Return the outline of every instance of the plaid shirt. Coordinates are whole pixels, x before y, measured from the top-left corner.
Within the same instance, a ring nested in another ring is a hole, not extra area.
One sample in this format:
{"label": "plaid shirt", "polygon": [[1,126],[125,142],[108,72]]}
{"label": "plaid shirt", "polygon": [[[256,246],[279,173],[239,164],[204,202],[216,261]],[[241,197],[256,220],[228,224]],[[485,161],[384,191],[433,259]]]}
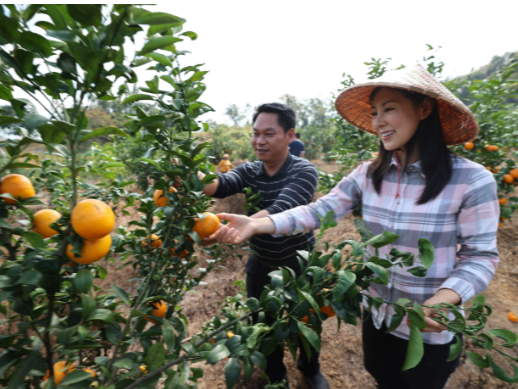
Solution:
{"label": "plaid shirt", "polygon": [[[394,243],[380,249],[380,256],[389,254],[392,247],[404,252],[418,253],[417,243],[419,238],[429,239],[435,249],[435,259],[425,278],[414,276],[404,268],[394,267],[388,269],[390,277],[388,285],[372,284],[369,289],[369,294],[374,297],[381,297],[387,301],[394,302],[401,298],[407,298],[420,304],[430,298],[441,288],[451,289],[458,293],[464,303],[488,287],[499,261],[496,242],[499,213],[495,179],[483,166],[463,158],[452,156],[453,171],[451,179],[441,193],[434,199],[419,206],[415,203],[424,189],[426,183],[419,161],[400,172],[399,184],[396,162],[394,156],[388,172],[384,175],[380,196],[376,192],[368,172],[370,162],[365,162],[344,179],[327,195],[307,206],[298,207],[279,214],[269,216],[276,225],[276,234],[294,234],[319,228],[320,222],[317,214],[323,216],[333,209],[337,221],[361,205],[365,224],[376,236],[387,230],[397,234],[401,237]],[[384,303],[379,310],[373,311],[374,324],[379,330],[384,320],[388,327],[394,310]],[[430,344],[445,344],[452,340],[454,334],[444,331],[440,333],[423,333],[423,340]],[[405,339],[409,339],[409,329],[405,319],[392,334]],[[369,246],[365,256],[366,260],[374,254],[374,249]]]}

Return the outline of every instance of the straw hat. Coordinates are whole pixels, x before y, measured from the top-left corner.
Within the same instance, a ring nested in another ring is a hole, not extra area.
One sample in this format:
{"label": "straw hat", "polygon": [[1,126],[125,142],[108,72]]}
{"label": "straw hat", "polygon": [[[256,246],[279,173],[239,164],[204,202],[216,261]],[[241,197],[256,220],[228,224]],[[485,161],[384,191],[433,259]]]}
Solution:
{"label": "straw hat", "polygon": [[229,154],[225,154],[224,153],[223,158],[229,158]]}
{"label": "straw hat", "polygon": [[371,103],[369,99],[371,93],[377,87],[386,87],[402,89],[417,92],[436,99],[446,144],[455,145],[474,140],[478,134],[479,128],[476,118],[470,110],[442,84],[419,64],[412,66],[398,70],[387,72],[382,76],[366,83],[355,85],[344,90],[338,97],[335,103],[335,107],[342,117],[353,125],[363,130],[376,135],[371,123]]}

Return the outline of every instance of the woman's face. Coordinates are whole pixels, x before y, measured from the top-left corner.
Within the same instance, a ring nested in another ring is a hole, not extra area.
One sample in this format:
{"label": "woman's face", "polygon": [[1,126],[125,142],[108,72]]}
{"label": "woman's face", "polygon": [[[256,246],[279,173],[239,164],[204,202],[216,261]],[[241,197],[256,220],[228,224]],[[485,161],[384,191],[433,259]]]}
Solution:
{"label": "woman's face", "polygon": [[371,103],[372,107],[372,124],[373,128],[378,134],[386,150],[396,150],[404,147],[414,135],[418,127],[420,120],[426,117],[422,104],[417,105],[405,97],[397,89],[387,88],[381,88],[375,95]]}

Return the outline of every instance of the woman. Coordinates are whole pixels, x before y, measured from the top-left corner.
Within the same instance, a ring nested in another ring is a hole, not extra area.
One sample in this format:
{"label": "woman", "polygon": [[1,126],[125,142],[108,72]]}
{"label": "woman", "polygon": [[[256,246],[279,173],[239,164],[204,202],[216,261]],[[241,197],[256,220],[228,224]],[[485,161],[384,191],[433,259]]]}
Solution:
{"label": "woman", "polygon": [[[481,165],[454,155],[446,146],[463,143],[474,139],[478,132],[478,124],[469,109],[421,66],[415,66],[388,73],[376,80],[351,87],[342,92],[336,102],[337,111],[353,125],[380,137],[379,156],[373,161],[365,162],[346,177],[326,196],[314,203],[260,219],[252,219],[242,216],[222,214],[220,218],[231,221],[227,227],[223,227],[215,234],[221,242],[239,243],[255,233],[294,234],[319,228],[319,218],[333,209],[336,219],[340,219],[361,205],[365,225],[376,235],[386,230],[401,236],[394,244],[380,249],[380,255],[388,254],[392,247],[417,254],[418,238],[428,239],[435,246],[435,259],[425,278],[414,276],[405,269],[394,267],[389,269],[390,281],[388,285],[372,284],[368,291],[371,295],[393,302],[403,297],[424,305],[440,303],[463,304],[488,287],[498,263],[496,240],[499,211],[495,182],[492,175]],[[363,321],[363,342],[365,367],[377,381],[380,388],[443,388],[451,374],[459,364],[459,358],[447,363],[450,344],[455,342],[452,334],[430,318],[436,316],[432,310],[425,308],[427,327],[422,331],[426,349],[421,363],[413,369],[401,372],[406,352],[409,329],[405,320],[393,333],[385,334],[394,311],[383,305]],[[366,256],[374,255],[372,249]]]}
{"label": "woman", "polygon": [[234,168],[233,164],[229,161],[229,156],[228,154],[224,154],[223,158],[220,162],[218,166],[221,170],[221,173],[225,173],[229,172],[232,168]]}

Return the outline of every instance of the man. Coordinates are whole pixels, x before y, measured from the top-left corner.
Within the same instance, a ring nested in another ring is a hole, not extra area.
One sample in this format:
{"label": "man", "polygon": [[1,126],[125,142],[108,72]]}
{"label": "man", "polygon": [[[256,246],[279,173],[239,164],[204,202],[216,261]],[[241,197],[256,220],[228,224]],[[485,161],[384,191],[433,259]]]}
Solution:
{"label": "man", "polygon": [[305,154],[305,148],[304,144],[300,140],[300,133],[296,133],[295,135],[296,139],[293,140],[289,145],[289,150],[292,155],[303,158]]}
{"label": "man", "polygon": [[220,169],[222,173],[226,173],[233,169],[234,168],[233,164],[229,161],[229,156],[228,154],[224,154],[223,158],[220,162],[218,166]]}
{"label": "man", "polygon": [[[204,188],[204,194],[217,198],[223,198],[241,192],[243,188],[250,187],[253,193],[261,192],[262,200],[259,205],[260,211],[252,215],[253,218],[260,218],[302,205],[308,204],[312,201],[318,178],[317,170],[310,162],[291,155],[288,151],[288,145],[294,140],[296,117],[295,112],[284,104],[272,103],[259,106],[253,117],[252,146],[259,161],[246,163],[237,167],[230,172],[219,176],[215,181]],[[275,239],[272,235],[262,235],[251,238],[250,242],[254,252],[247,261],[247,296],[259,299],[265,285],[270,284],[268,273],[282,266],[291,267],[299,276],[301,271],[298,263],[296,250],[312,250],[315,241],[313,232]],[[314,349],[309,361],[303,347],[301,347],[297,365],[307,378],[313,388],[328,389],[329,385],[319,369],[318,354]],[[284,348],[281,343],[267,358],[267,366],[266,373],[272,383],[287,378],[286,368],[283,362]]]}

